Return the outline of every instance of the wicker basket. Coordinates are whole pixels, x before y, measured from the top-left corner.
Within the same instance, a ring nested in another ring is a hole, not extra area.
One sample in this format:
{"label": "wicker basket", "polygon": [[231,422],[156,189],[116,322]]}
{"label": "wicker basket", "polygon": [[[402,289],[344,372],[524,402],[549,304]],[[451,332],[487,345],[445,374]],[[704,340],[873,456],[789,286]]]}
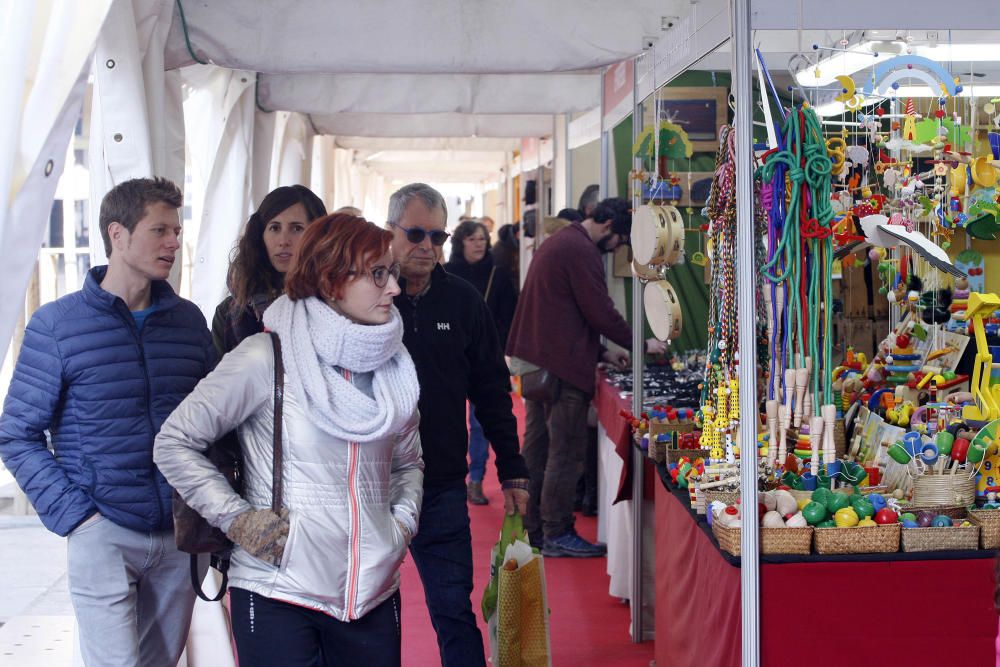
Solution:
{"label": "wicker basket", "polygon": [[901,506],[903,513],[909,512],[915,514],[922,512],[928,512],[935,516],[940,515],[947,516],[952,519],[965,519],[968,514],[968,510],[967,506],[961,505],[937,506],[917,506],[912,504]]}
{"label": "wicker basket", "polygon": [[816,553],[823,554],[887,553],[899,551],[900,533],[900,524],[886,525],[840,528],[816,528],[814,532]]}
{"label": "wicker basket", "polygon": [[812,539],[814,530],[812,527],[794,528],[786,527],[782,528],[761,528],[761,553],[766,555],[771,554],[795,554],[806,555],[811,552]]}
{"label": "wicker basket", "polygon": [[713,502],[718,501],[724,502],[727,506],[736,504],[740,497],[739,491],[723,491],[715,489],[711,489],[703,491],[699,490],[698,492],[704,499],[705,508],[709,508]]}
{"label": "wicker basket", "polygon": [[835,453],[838,460],[843,458],[846,452],[846,433],[845,424],[843,419],[837,419],[834,424],[834,437]]}
{"label": "wicker basket", "polygon": [[[813,527],[795,528],[766,528],[760,527],[761,553],[766,555],[777,554],[793,554],[806,555],[810,554],[813,532]],[[739,556],[741,552],[741,529],[721,526],[713,520],[713,531],[720,545],[721,549],[735,556]]]}
{"label": "wicker basket", "polygon": [[693,461],[694,459],[699,458],[707,459],[709,451],[708,449],[690,449],[686,450],[680,449],[665,449],[665,459],[668,464],[676,464],[681,457],[686,457]]}
{"label": "wicker basket", "polygon": [[713,516],[712,528],[713,533],[718,541],[721,549],[735,556],[739,556],[741,552],[741,532],[739,528],[725,527],[719,524]]}
{"label": "wicker basket", "polygon": [[980,543],[983,549],[1000,549],[1000,509],[992,509],[988,510],[978,509],[969,510],[969,520],[981,528],[980,535]]}
{"label": "wicker basket", "polygon": [[975,481],[971,479],[965,474],[958,475],[953,472],[944,474],[925,474],[916,478],[913,484],[912,505],[916,507],[937,506],[969,506],[975,501]]}
{"label": "wicker basket", "polygon": [[648,439],[648,446],[647,453],[648,457],[658,463],[663,463],[667,461],[666,453],[667,453],[670,442],[660,442],[654,437],[650,436]]}
{"label": "wicker basket", "polygon": [[978,548],[980,536],[980,525],[975,525],[966,527],[941,527],[907,528],[902,529],[901,543],[903,552],[914,552],[960,550],[974,550]]}

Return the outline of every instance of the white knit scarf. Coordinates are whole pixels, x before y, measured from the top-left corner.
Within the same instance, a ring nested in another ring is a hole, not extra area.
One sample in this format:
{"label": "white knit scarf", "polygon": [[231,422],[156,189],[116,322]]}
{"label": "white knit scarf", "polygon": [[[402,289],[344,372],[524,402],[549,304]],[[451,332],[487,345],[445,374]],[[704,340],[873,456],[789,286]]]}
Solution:
{"label": "white knit scarf", "polygon": [[[402,318],[395,306],[391,308],[391,319],[383,325],[366,325],[355,323],[315,297],[293,301],[282,295],[264,313],[263,322],[268,329],[278,334],[282,344],[282,355],[287,375],[296,394],[304,399],[308,417],[324,431],[336,437],[352,442],[370,442],[399,432],[416,410],[419,394],[419,384],[412,359],[402,344],[403,332]],[[341,374],[335,366],[356,373],[373,372],[373,398],[369,397]]]}

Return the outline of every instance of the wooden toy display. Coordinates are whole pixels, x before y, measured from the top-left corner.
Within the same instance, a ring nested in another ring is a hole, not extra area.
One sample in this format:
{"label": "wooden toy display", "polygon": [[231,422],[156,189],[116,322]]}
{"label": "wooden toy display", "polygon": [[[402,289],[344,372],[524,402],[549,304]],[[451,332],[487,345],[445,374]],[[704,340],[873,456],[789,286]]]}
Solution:
{"label": "wooden toy display", "polygon": [[[1000,472],[1000,382],[993,382],[994,359],[986,339],[1000,313],[1000,296],[983,291],[983,256],[965,251],[955,263],[948,254],[955,230],[981,220],[969,234],[987,234],[984,218],[1000,214],[996,191],[998,156],[978,154],[961,113],[980,99],[956,100],[948,93],[927,103],[895,99],[890,85],[883,104],[850,112],[860,132],[841,132],[842,124],[827,125],[806,102],[791,107],[779,99],[783,120],[771,146],[757,155],[757,219],[761,244],[757,284],[735,284],[735,131],[721,127],[715,174],[706,208],[705,249],[711,268],[708,332],[700,406],[690,419],[659,413],[636,425],[652,457],[667,466],[672,483],[689,491],[691,506],[705,512],[721,547],[738,555],[740,526],[749,517],[761,524],[762,553],[825,554],[978,549],[1000,547]],[[874,350],[863,352],[834,344],[836,262],[845,266],[869,262],[889,314]],[[668,264],[683,228],[669,207],[656,206],[636,216],[646,222],[637,251],[645,266]],[[761,506],[748,514],[740,504],[739,428],[756,423]],[[735,324],[738,288],[757,290],[761,309],[758,350],[739,350]],[[739,363],[757,363],[759,413],[753,420],[739,414],[739,381]],[[976,346],[971,376],[957,371],[969,342]],[[658,313],[653,329],[673,327],[668,314]],[[923,66],[920,58],[899,65]]]}

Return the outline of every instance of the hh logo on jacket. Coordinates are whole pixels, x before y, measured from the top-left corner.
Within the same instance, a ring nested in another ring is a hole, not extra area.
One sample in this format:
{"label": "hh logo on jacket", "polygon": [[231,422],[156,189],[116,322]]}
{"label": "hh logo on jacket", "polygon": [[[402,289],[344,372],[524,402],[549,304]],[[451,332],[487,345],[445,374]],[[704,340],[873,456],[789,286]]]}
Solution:
{"label": "hh logo on jacket", "polygon": [[438,322],[437,325],[437,330],[439,331],[443,331],[445,330],[450,331],[450,323],[448,322]]}

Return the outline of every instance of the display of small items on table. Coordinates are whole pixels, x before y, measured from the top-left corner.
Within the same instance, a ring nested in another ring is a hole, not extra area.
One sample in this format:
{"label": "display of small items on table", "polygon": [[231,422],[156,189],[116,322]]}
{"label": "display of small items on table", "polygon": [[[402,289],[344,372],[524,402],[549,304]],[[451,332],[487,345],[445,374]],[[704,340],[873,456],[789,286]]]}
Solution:
{"label": "display of small items on table", "polygon": [[[688,353],[675,356],[660,363],[647,364],[644,368],[643,379],[644,410],[648,410],[658,405],[669,405],[679,408],[697,408],[699,404],[699,393],[698,386],[702,381],[701,367],[698,362],[698,354]],[[606,367],[605,372],[609,382],[619,389],[623,396],[630,396],[633,391],[633,378],[631,372]]]}
{"label": "display of small items on table", "polygon": [[646,449],[650,458],[657,462],[676,462],[679,452],[686,452],[697,456],[704,455],[699,451],[701,432],[695,430],[694,412],[692,408],[675,408],[671,406],[655,406],[653,409],[643,414],[646,418],[645,431]]}

